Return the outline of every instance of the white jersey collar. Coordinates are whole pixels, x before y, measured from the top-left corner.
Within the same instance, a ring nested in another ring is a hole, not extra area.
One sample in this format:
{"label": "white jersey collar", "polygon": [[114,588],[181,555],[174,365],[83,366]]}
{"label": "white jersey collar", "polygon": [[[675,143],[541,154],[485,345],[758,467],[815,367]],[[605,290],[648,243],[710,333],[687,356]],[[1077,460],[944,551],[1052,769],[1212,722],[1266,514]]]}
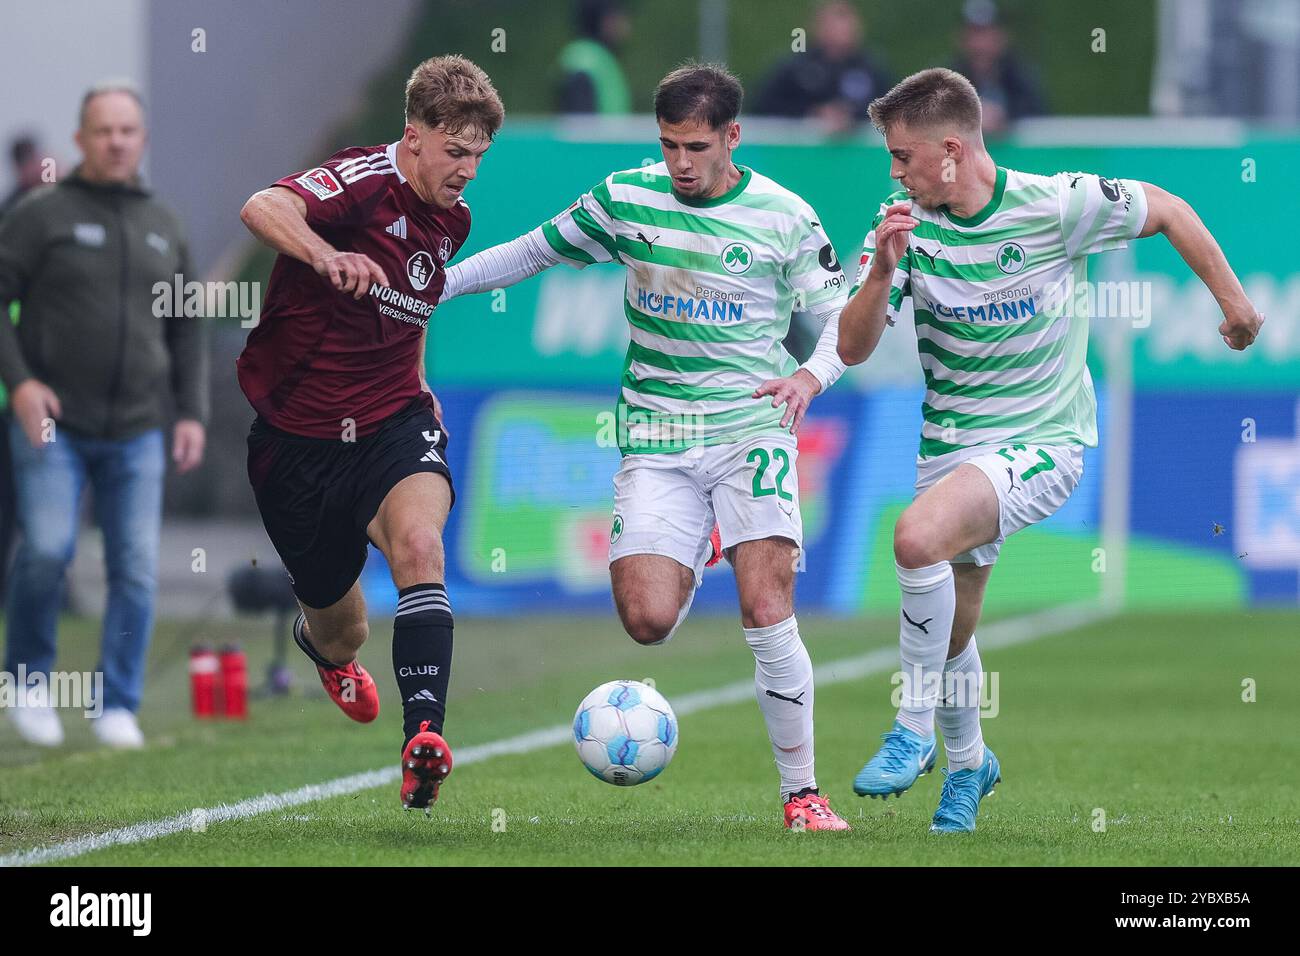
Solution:
{"label": "white jersey collar", "polygon": [[386,149],[386,154],[394,169],[400,183],[406,183],[406,178],[402,173],[398,165],[397,158],[397,150],[398,142],[393,142],[388,145]]}

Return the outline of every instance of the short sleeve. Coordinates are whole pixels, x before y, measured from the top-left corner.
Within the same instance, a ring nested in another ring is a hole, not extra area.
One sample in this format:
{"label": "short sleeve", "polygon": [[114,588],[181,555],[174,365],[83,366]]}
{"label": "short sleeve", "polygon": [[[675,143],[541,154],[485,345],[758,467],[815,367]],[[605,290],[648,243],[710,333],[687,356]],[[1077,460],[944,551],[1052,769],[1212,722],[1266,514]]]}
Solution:
{"label": "short sleeve", "polygon": [[[911,292],[910,274],[911,270],[911,252],[910,247],[901,258],[891,278],[891,285],[887,304],[886,317],[889,324],[893,325],[902,307],[903,301]],[[876,230],[884,219],[888,209],[896,197],[882,203],[865,238],[855,281],[849,293],[850,297],[856,293],[866,279],[876,252]]]}
{"label": "short sleeve", "polygon": [[306,221],[311,226],[348,225],[368,221],[370,210],[389,187],[388,176],[396,176],[396,171],[386,153],[353,148],[338,152],[322,165],[283,177],[272,185],[289,188],[303,198],[307,207]]}
{"label": "short sleeve", "polygon": [[1069,259],[1124,248],[1129,240],[1137,238],[1145,224],[1147,216],[1147,198],[1140,182],[1134,180],[1110,179],[1084,173],[1060,173],[1056,178],[1063,240]]}
{"label": "short sleeve", "polygon": [[835,250],[820,222],[813,215],[803,220],[803,230],[798,244],[789,260],[788,281],[795,294],[798,310],[821,312],[837,306],[841,309],[847,301],[847,281]]}
{"label": "short sleeve", "polygon": [[546,241],[565,264],[581,269],[593,263],[621,261],[617,246],[608,178],[580,197],[566,209],[540,226]]}

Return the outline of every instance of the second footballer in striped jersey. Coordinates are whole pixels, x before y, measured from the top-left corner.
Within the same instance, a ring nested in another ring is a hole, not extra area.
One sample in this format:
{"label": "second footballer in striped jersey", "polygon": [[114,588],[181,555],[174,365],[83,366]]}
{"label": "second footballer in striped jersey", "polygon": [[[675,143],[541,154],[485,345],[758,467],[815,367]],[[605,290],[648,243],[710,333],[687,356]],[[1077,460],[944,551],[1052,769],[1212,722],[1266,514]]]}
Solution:
{"label": "second footballer in striped jersey", "polygon": [[[484,251],[449,270],[444,297],[504,287],[560,263],[578,268],[614,261],[627,269],[624,309],[631,337],[620,385],[618,443],[624,457],[616,479],[610,559],[614,597],[624,627],[639,644],[664,644],[685,619],[710,551],[714,525],[736,573],[744,635],[756,658],[756,693],[779,769],[787,826],[816,830],[848,829],[818,791],[813,768],[813,671],[793,613],[793,575],[802,537],[794,436],[811,399],[842,374],[835,338],[848,284],[816,212],[798,196],[731,158],[740,141],[740,83],[721,67],[695,65],[676,70],[660,83],[654,99],[664,163],[613,173],[549,222],[509,243]],[[801,367],[782,346],[794,309],[809,310],[824,326],[813,355]]]}
{"label": "second footballer in striped jersey", "polygon": [[907,296],[913,301],[918,350],[926,384],[915,499],[895,524],[894,551],[902,597],[900,618],[901,708],[882,748],[857,775],[853,789],[862,796],[901,794],[936,763],[935,721],[944,736],[948,771],[931,829],[938,832],[973,831],[979,802],[1001,778],[998,760],[984,744],[980,722],[982,668],[974,637],[988,580],[1004,538],[1057,512],[1082,478],[1082,448],[1097,444],[1095,397],[1086,365],[1090,294],[1086,281],[1087,256],[1124,247],[1130,240],[1162,233],[1216,297],[1225,317],[1218,331],[1231,349],[1250,346],[1262,323],[1212,235],[1186,203],[1149,183],[1077,173],[1042,176],[997,167],[983,145],[979,96],[966,78],[946,69],[929,69],[908,78],[871,105],[872,122],[883,132],[892,160],[890,175],[903,187],[884,202],[866,238],[858,279],[841,319],[839,351],[846,363],[864,362]]}

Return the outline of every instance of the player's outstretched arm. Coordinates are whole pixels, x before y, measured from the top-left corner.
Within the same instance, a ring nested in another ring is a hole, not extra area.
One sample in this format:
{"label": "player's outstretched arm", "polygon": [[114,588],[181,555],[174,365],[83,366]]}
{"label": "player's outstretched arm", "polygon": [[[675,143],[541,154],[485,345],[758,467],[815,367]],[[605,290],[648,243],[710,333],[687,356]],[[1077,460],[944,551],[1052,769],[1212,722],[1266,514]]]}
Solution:
{"label": "player's outstretched arm", "polygon": [[253,194],[241,209],[240,218],[257,239],[278,252],[290,256],[310,265],[320,275],[326,278],[340,291],[359,299],[366,294],[372,280],[385,287],[389,284],[384,272],[373,260],[363,254],[339,251],[319,236],[306,221],[307,207],[304,199],[292,190],[282,186],[273,186]]}
{"label": "player's outstretched arm", "polygon": [[562,261],[545,239],[541,226],[512,240],[484,250],[448,269],[443,293],[440,301],[445,302],[458,295],[473,294],[510,286],[533,276]]}
{"label": "player's outstretched arm", "polygon": [[837,347],[839,358],[847,365],[861,364],[872,354],[884,330],[893,274],[906,250],[909,234],[919,222],[911,216],[911,202],[901,202],[888,207],[884,218],[874,229],[875,247],[866,278],[840,314]]}
{"label": "player's outstretched arm", "polygon": [[1218,329],[1225,343],[1234,350],[1243,350],[1254,342],[1265,318],[1255,310],[1217,242],[1191,206],[1179,197],[1149,183],[1142,183],[1148,205],[1147,220],[1138,238],[1143,238],[1160,233],[1165,235],[1187,264],[1213,294],[1225,318]]}

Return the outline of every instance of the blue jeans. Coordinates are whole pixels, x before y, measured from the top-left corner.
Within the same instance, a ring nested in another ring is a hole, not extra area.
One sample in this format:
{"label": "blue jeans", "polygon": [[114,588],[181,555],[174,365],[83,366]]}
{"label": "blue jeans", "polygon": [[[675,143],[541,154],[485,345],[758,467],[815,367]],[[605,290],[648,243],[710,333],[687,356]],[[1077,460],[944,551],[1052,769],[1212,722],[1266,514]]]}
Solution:
{"label": "blue jeans", "polygon": [[138,710],[153,619],[164,468],[164,442],[158,428],[123,441],[87,438],[59,429],[55,441],[33,449],[16,421],[11,421],[9,431],[21,542],[12,567],[7,593],[5,670],[14,675],[22,663],[29,674],[48,673],[55,663],[57,618],[62,605],[62,583],[75,549],[81,493],[88,478],[93,488],[96,519],[103,532],[108,588],[99,668],[104,675],[102,707]]}

